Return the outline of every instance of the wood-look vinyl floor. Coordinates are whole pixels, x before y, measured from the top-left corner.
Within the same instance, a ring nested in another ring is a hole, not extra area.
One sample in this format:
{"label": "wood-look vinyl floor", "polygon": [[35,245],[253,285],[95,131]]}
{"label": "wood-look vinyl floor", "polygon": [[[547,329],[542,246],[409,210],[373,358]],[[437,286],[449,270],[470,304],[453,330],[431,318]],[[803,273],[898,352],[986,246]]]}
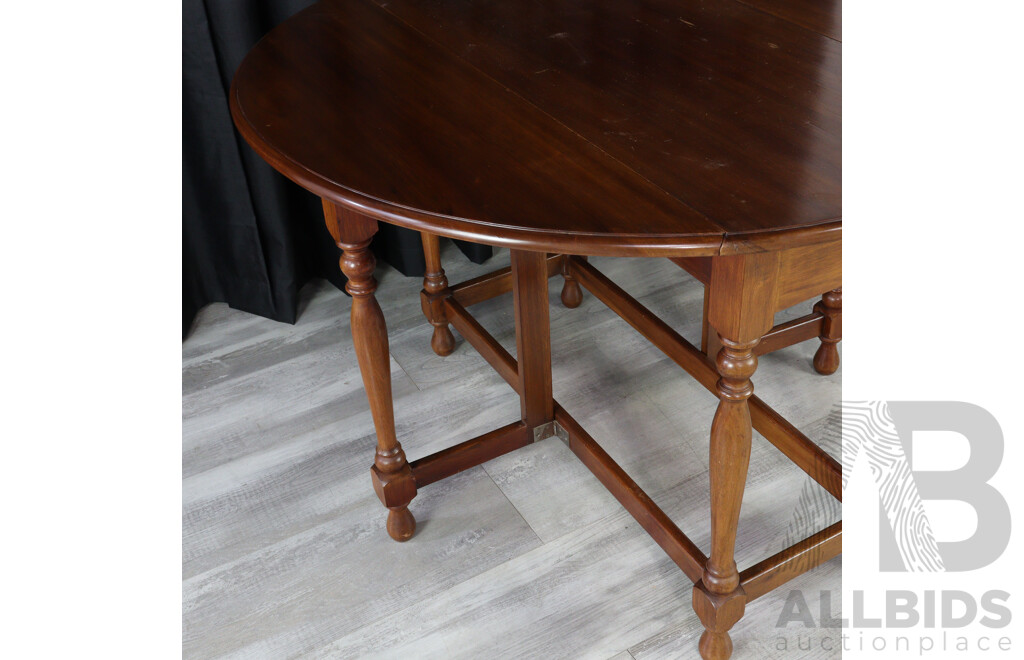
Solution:
{"label": "wood-look vinyl floor", "polygon": [[[411,507],[419,524],[413,541],[395,544],[384,530],[385,514],[369,482],[375,435],[353,350],[348,320],[349,298],[323,281],[304,290],[304,309],[294,327],[215,305],[204,308],[183,348],[183,640],[185,658],[592,658],[596,660],[694,658],[702,627],[690,608],[691,586],[680,571],[557,438],[543,441],[422,489]],[[591,295],[574,311],[558,302],[561,277],[550,281],[555,396],[705,552],[709,551],[707,445],[715,399]],[[457,350],[444,359],[429,351],[430,327],[420,315],[419,281],[380,266],[378,298],[389,323],[397,430],[410,460],[518,419],[519,407],[515,394],[457,334]],[[739,532],[736,560],[742,569],[840,518],[840,507],[756,433]],[[838,615],[841,562],[839,557],[749,605],[733,635],[736,658],[839,658],[840,651],[821,648],[828,631],[775,627],[788,593],[799,588],[816,617],[823,592]],[[841,396],[841,374],[822,378],[810,366],[816,340],[763,357],[754,379],[757,393],[815,440],[824,439],[830,413]],[[703,287],[665,259],[596,259],[592,262],[691,340],[698,340]],[[509,295],[473,307],[474,315],[514,354],[514,324]],[[473,265],[449,245],[443,256],[452,283],[507,265],[507,250],[483,266]],[[810,302],[778,317],[806,314]]]}

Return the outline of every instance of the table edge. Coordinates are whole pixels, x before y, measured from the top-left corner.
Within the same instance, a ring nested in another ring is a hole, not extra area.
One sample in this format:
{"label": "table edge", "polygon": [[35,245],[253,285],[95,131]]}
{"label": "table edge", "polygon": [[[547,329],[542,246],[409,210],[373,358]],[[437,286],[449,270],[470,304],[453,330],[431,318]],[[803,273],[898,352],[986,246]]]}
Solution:
{"label": "table edge", "polygon": [[774,251],[841,240],[841,218],[828,219],[809,225],[735,233],[725,231],[687,234],[606,234],[534,229],[445,215],[404,206],[364,194],[318,174],[292,159],[271,145],[247,119],[238,99],[237,76],[233,76],[229,91],[229,109],[235,126],[248,145],[275,170],[296,184],[321,198],[371,218],[413,230],[466,241],[508,248],[587,256],[660,257],[713,256]]}

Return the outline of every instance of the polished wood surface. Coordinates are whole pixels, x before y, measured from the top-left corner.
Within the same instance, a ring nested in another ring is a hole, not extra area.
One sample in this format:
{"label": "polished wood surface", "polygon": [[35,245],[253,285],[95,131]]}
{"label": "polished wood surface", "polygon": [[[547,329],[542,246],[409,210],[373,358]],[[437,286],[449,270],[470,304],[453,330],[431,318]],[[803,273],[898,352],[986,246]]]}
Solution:
{"label": "polished wood surface", "polygon": [[752,7],[790,21],[796,24],[838,41],[842,41],[841,26],[842,3],[838,0],[739,0]]}
{"label": "polished wood surface", "polygon": [[[834,553],[842,542],[839,528],[808,538],[741,574],[736,563],[736,541],[755,428],[831,494],[839,496],[837,463],[753,394],[758,348],[766,334],[776,343],[818,329],[822,345],[814,366],[824,373],[838,365],[834,349],[841,333],[840,44],[825,19],[827,11],[800,1],[699,0],[631,2],[572,0],[527,4],[480,0],[324,0],[282,24],[253,49],[235,75],[230,97],[232,113],[242,135],[272,166],[324,199],[325,222],[343,253],[341,263],[352,297],[352,336],[378,438],[372,476],[375,491],[388,510],[387,532],[399,542],[413,536],[416,522],[408,507],[418,489],[554,434],[562,439],[693,581],[693,607],[705,628],[698,647],[704,660],[726,660],[733,650],[729,630],[741,618],[748,601]],[[570,308],[582,305],[582,285],[626,319],[719,398],[710,433],[710,552],[701,551],[553,398],[548,278],[558,271],[566,278],[561,299]],[[387,327],[376,299],[370,243],[380,220],[422,231],[427,268],[420,300],[433,329],[432,350],[442,357],[454,351],[453,325],[519,394],[521,420],[409,463],[398,440],[392,408]],[[690,259],[707,282],[705,355],[588,264],[587,255],[672,257],[685,266]],[[512,247],[509,270],[450,287],[440,261],[439,235]],[[517,357],[513,357],[464,307],[512,290]],[[776,311],[828,290],[810,320],[773,330]]]}
{"label": "polished wood surface", "polygon": [[734,234],[821,223],[840,218],[840,43],[736,1],[701,2],[672,0],[597,2],[590,0],[558,0],[531,5],[493,0],[377,0],[378,4],[517,93],[629,167]]}
{"label": "polished wood surface", "polygon": [[842,280],[842,242],[832,242],[821,245],[800,247],[780,252],[779,276],[780,286],[774,301],[776,309],[783,309],[817,296],[838,286]]}
{"label": "polished wood surface", "polygon": [[841,218],[840,43],[781,16],[736,0],[667,2],[597,2],[568,0],[526,5],[482,0],[453,2],[325,0],[280,25],[251,52],[237,72],[231,95],[232,112],[243,135],[274,167],[320,196],[382,220],[443,235],[523,248],[573,254],[693,256],[748,252],[836,240]]}

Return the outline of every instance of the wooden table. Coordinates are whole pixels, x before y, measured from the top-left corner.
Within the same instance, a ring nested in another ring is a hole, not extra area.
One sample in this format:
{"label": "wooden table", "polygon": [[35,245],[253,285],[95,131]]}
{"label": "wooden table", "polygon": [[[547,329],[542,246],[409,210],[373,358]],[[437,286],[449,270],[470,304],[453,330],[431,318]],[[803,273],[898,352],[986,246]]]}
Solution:
{"label": "wooden table", "polygon": [[[416,524],[409,507],[419,488],[553,434],[561,437],[694,582],[693,605],[706,629],[699,646],[703,658],[727,658],[733,649],[728,632],[751,600],[841,552],[841,522],[741,572],[732,558],[753,426],[835,497],[841,497],[840,465],[755,396],[752,382],[762,337],[771,329],[776,311],[841,286],[841,94],[838,2],[799,0],[552,0],[541,3],[489,0],[352,0],[320,2],[290,19],[264,38],[245,59],[232,82],[231,111],[242,136],[277,170],[323,199],[327,226],[343,252],[341,263],[352,299],[352,333],[379,441],[371,479],[388,512],[388,531],[397,541],[411,538]],[[709,557],[686,537],[553,397],[547,279],[559,272],[606,303],[719,398],[710,437],[711,545]],[[424,311],[435,326],[435,350],[444,353],[449,322],[521,396],[521,419],[418,461],[407,461],[394,428],[386,325],[375,298],[374,259],[368,247],[381,221],[425,232],[430,267],[423,291]],[[713,361],[586,262],[588,255],[669,257],[707,275],[707,317],[721,342]],[[511,247],[511,268],[450,287],[436,257],[436,235]],[[471,317],[466,307],[510,290],[514,298],[518,359],[514,358]],[[834,348],[840,313],[828,307],[821,337]]]}

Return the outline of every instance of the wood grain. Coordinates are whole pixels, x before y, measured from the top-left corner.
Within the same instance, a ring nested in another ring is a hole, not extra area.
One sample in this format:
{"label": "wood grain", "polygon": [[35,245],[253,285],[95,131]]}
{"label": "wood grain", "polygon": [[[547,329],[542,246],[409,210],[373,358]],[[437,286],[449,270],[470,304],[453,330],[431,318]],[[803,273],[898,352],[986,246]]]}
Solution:
{"label": "wood grain", "polygon": [[842,41],[841,30],[841,22],[842,4],[840,0],[739,0],[745,4],[784,19],[838,41]]}
{"label": "wood grain", "polygon": [[842,242],[830,242],[812,246],[808,246],[781,251],[779,261],[779,273],[780,285],[775,301],[776,309],[786,308],[840,286],[842,282]]}
{"label": "wood grain", "polygon": [[[320,196],[385,221],[436,234],[515,247],[527,245],[552,252],[631,249],[652,245],[714,254],[722,242],[721,228],[571,131],[556,120],[367,0],[351,2],[321,2],[299,13],[271,32],[246,58],[235,75],[230,96],[234,120],[245,138],[265,160],[298,184]],[[644,226],[622,232],[637,217],[644,217]]]}
{"label": "wood grain", "polygon": [[735,1],[657,0],[649,2],[595,2],[591,0],[553,0],[529,11],[516,3],[487,1],[377,0],[382,7],[518,94],[647,179],[722,226],[729,235],[745,235],[756,241],[761,230],[809,226],[841,218],[841,44],[775,15]]}
{"label": "wood grain", "polygon": [[492,1],[323,0],[277,27],[246,57],[234,78],[230,97],[232,114],[243,137],[276,169],[319,196],[377,219],[436,234],[523,249],[585,255],[702,256],[773,250],[828,241],[841,227],[841,43],[801,25],[813,21],[810,10],[797,11],[805,21],[733,0],[628,2],[557,0],[536,7]]}

